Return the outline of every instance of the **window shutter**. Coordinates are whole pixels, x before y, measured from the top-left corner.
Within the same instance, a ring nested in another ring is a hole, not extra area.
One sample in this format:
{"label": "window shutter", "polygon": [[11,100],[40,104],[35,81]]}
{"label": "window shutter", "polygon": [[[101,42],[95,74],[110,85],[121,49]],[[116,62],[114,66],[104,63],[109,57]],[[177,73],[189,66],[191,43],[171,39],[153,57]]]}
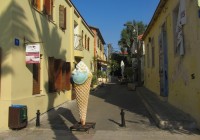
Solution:
{"label": "window shutter", "polygon": [[40,0],[32,0],[32,4],[36,9],[40,10]]}
{"label": "window shutter", "polygon": [[85,49],[87,49],[87,36],[85,34]]}
{"label": "window shutter", "polygon": [[45,0],[45,4],[44,5],[45,11],[47,15],[52,15],[51,12],[52,10],[51,9],[52,7],[51,6],[52,0]]}
{"label": "window shutter", "polygon": [[2,49],[0,47],[0,96],[1,94],[1,69],[2,57]]}
{"label": "window shutter", "polygon": [[62,90],[66,90],[66,62],[63,61],[62,64]]}
{"label": "window shutter", "polygon": [[36,0],[37,2],[37,8],[40,12],[41,9],[40,8],[40,0]]}
{"label": "window shutter", "polygon": [[89,47],[90,39],[88,36],[88,43],[87,41],[88,45],[87,47],[89,48],[87,48],[89,52],[89,49],[90,45]]}
{"label": "window shutter", "polygon": [[55,90],[57,91],[61,91],[62,89],[62,60],[60,59],[55,59],[54,71],[55,79]]}
{"label": "window shutter", "polygon": [[54,80],[55,82],[54,78],[55,80],[54,75],[54,57],[49,57],[48,60],[48,67],[49,65],[48,69],[49,67],[48,71],[49,83],[49,92],[54,92],[55,91]]}
{"label": "window shutter", "polygon": [[38,94],[40,94],[40,63],[36,64],[33,64],[33,95]]}
{"label": "window shutter", "polygon": [[70,77],[71,79],[71,74],[70,70],[71,70],[70,62],[66,62],[66,89],[69,90],[71,89],[71,84]]}
{"label": "window shutter", "polygon": [[83,41],[84,33],[82,29],[81,41],[82,45],[81,43],[81,46],[84,47],[84,43],[83,45],[84,42]]}
{"label": "window shutter", "polygon": [[60,5],[59,8],[59,27],[63,29],[66,29],[66,8],[63,8],[65,7]]}
{"label": "window shutter", "polygon": [[66,29],[66,19],[67,21],[66,16],[67,16],[66,13],[66,6],[64,9],[64,29]]}

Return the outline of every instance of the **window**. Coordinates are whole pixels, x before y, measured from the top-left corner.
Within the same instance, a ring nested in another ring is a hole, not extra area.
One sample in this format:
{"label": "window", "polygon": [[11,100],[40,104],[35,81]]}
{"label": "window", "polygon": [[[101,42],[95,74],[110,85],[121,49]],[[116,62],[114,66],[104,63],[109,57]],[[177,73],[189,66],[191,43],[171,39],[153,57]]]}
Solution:
{"label": "window", "polygon": [[85,50],[87,47],[87,35],[85,35]]}
{"label": "window", "polygon": [[38,94],[40,94],[40,63],[36,63],[38,64],[33,64],[33,95]]}
{"label": "window", "polygon": [[66,28],[66,8],[65,7],[60,5],[59,8],[59,27],[63,30],[67,29]]}
{"label": "window", "polygon": [[52,20],[53,20],[53,0],[44,0],[44,13],[47,14],[49,19]]}
{"label": "window", "polygon": [[1,69],[2,57],[2,51],[0,47],[0,96],[1,94]]}
{"label": "window", "polygon": [[151,61],[152,59],[152,61],[153,62],[151,63],[153,68],[155,65],[155,49],[154,38],[152,38],[151,41],[151,49],[152,53],[151,51],[152,57]]}
{"label": "window", "polygon": [[147,68],[151,67],[150,66],[150,59],[149,46],[149,42],[146,47],[147,47]]}
{"label": "window", "polygon": [[90,42],[90,38],[88,37],[87,45],[88,43],[87,48],[88,52],[89,50],[90,45],[89,47]]}
{"label": "window", "polygon": [[63,63],[61,59],[55,59],[54,62],[54,74],[55,80],[54,78],[55,82],[54,80],[55,87],[55,91],[61,91],[62,89],[62,67]]}
{"label": "window", "polygon": [[70,71],[71,69],[70,62],[65,62],[66,66],[66,71],[65,69],[66,73],[66,90],[70,90],[71,89],[71,85],[70,81],[71,75]]}
{"label": "window", "polygon": [[48,62],[48,67],[49,65],[48,70],[49,84],[49,92],[54,92],[55,91],[55,87],[54,82],[55,81],[54,78],[54,57],[49,57]]}
{"label": "window", "polygon": [[100,42],[98,38],[98,48],[100,48]]}
{"label": "window", "polygon": [[32,4],[36,9],[40,11],[41,9],[41,5],[40,0],[32,0]]}
{"label": "window", "polygon": [[82,29],[82,36],[81,34],[82,44],[83,49],[84,47],[84,41],[83,43],[84,39],[83,41],[84,37],[84,31]]}
{"label": "window", "polygon": [[53,92],[66,90],[70,90],[71,85],[70,80],[70,62],[66,62],[60,59],[56,59],[53,57],[49,57],[49,92]]}

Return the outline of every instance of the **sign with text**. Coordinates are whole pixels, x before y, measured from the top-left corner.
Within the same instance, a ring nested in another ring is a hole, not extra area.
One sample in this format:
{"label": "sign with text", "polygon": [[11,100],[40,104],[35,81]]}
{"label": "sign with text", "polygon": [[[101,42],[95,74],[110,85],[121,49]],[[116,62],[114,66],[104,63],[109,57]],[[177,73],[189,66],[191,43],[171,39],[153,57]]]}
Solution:
{"label": "sign with text", "polygon": [[26,46],[26,62],[27,64],[40,63],[40,45],[38,44],[29,44],[27,45]]}

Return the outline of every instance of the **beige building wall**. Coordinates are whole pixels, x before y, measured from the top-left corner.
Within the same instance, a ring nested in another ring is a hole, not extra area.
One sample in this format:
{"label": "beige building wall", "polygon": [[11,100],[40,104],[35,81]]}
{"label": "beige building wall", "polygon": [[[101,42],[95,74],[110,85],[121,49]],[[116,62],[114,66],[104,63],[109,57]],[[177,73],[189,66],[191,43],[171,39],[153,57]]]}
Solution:
{"label": "beige building wall", "polygon": [[[94,52],[93,54],[94,50],[94,35],[92,31],[90,30],[88,26],[87,27],[86,29],[85,26],[86,26],[84,22],[82,22],[81,26],[84,33],[87,34],[87,40],[89,37],[89,46],[86,46],[90,49],[89,50],[85,48],[83,52],[84,56],[82,60],[87,65],[91,72],[94,72],[94,60],[93,62],[94,56]],[[83,37],[84,42],[85,42],[85,38]]]}
{"label": "beige building wall", "polygon": [[[16,1],[10,0],[0,1],[0,47],[2,51],[1,60],[1,68],[0,113],[0,130],[4,130],[8,129],[8,109],[11,104],[19,104],[26,105],[28,109],[28,119],[30,120],[36,117],[36,112],[38,109],[42,113],[44,113],[50,109],[64,103],[65,102],[71,100],[71,90],[67,90],[53,93],[49,93],[48,88],[48,68],[49,70],[48,61],[48,57],[52,57],[66,61],[71,63],[71,69],[73,69],[74,59],[74,21],[77,21],[80,25],[81,30],[87,33],[90,38],[91,51],[92,51],[93,41],[93,36],[87,28],[82,25],[81,18],[78,19],[74,14],[74,8],[70,1],[60,0],[54,1],[53,16],[53,20],[50,20],[41,12],[32,7],[28,0],[20,0]],[[25,43],[30,43],[33,42],[38,42],[40,45],[41,56],[40,71],[40,94],[33,95],[32,91],[33,87],[33,68],[32,64],[26,64],[25,59]],[[66,7],[66,30],[62,30],[59,26],[59,5]],[[84,60],[89,67],[90,65],[90,60],[92,57],[88,51],[84,51]],[[18,39],[20,43],[19,46],[14,44],[15,39]]]}
{"label": "beige building wall", "polygon": [[[179,5],[179,0],[171,0],[166,3],[163,7],[161,6],[157,8],[158,10],[154,16],[154,20],[153,24],[149,25],[149,30],[145,34],[145,53],[146,51],[145,60],[145,86],[149,89],[154,92],[159,96],[160,94],[160,87],[159,64],[159,36],[161,32],[161,26],[166,22],[167,40],[168,74],[168,96],[167,98],[168,102],[189,114],[197,121],[199,128],[200,126],[200,85],[199,87],[200,80],[199,76],[200,72],[199,57],[200,48],[198,47],[200,43],[200,22],[198,14],[198,10],[197,1],[186,1],[186,23],[184,26],[184,31],[185,53],[182,57],[175,52],[175,30],[176,20],[175,16],[174,16]],[[152,48],[149,38],[154,38],[154,42],[155,50],[154,49],[155,66],[152,66]]]}
{"label": "beige building wall", "polygon": [[[90,29],[86,22],[82,17],[79,12],[75,9],[74,8],[74,13],[73,17],[74,21],[73,21],[76,26],[77,24],[78,31],[75,31],[75,28],[74,31],[74,36],[77,36],[78,36],[79,43],[82,48],[83,49],[79,51],[75,50],[74,49],[74,53],[78,53],[77,54],[76,58],[78,58],[78,60],[82,60],[88,67],[91,71],[92,73],[94,70],[93,58],[94,56],[94,35],[92,31]],[[74,37],[74,40],[72,41],[76,41],[75,44],[78,43],[76,37]],[[78,63],[75,59],[74,62]]]}

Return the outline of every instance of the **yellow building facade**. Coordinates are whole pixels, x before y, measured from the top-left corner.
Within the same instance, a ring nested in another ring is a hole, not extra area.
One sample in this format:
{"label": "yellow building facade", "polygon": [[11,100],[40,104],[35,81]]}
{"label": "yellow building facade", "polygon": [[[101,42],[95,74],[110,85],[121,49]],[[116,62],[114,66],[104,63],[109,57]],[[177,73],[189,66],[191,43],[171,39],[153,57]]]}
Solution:
{"label": "yellow building facade", "polygon": [[[70,76],[71,72],[74,68],[77,59],[81,58],[92,71],[95,68],[91,67],[92,56],[89,51],[93,52],[94,35],[83,18],[70,0],[11,0],[7,0],[5,1],[0,1],[0,63],[1,67],[0,82],[0,130],[4,130],[8,129],[9,106],[18,104],[27,106],[28,116],[28,120],[35,118],[37,110],[40,110],[40,113],[44,113],[51,109],[64,103],[67,101],[71,100],[71,91]],[[28,54],[26,51],[28,45],[39,45],[40,63],[27,63],[26,59]],[[83,47],[83,43],[87,44],[88,49],[77,49],[77,47]]]}
{"label": "yellow building facade", "polygon": [[[198,1],[190,1],[186,0],[182,2],[178,0],[161,0],[145,32],[143,37],[145,44],[145,64],[144,71],[145,69],[144,81],[145,87],[146,87],[161,97],[164,97],[169,103],[178,108],[191,115],[197,122],[199,129],[200,127],[200,85],[199,87],[200,80],[200,67],[199,62],[200,56],[199,54],[200,50],[199,46],[200,42],[200,17],[199,12]],[[183,46],[177,45],[178,41],[177,39],[178,37],[177,32],[180,33],[181,30],[183,42]],[[179,22],[179,8],[183,4],[184,9],[181,18],[181,22]],[[183,25],[177,30],[177,23]]]}

